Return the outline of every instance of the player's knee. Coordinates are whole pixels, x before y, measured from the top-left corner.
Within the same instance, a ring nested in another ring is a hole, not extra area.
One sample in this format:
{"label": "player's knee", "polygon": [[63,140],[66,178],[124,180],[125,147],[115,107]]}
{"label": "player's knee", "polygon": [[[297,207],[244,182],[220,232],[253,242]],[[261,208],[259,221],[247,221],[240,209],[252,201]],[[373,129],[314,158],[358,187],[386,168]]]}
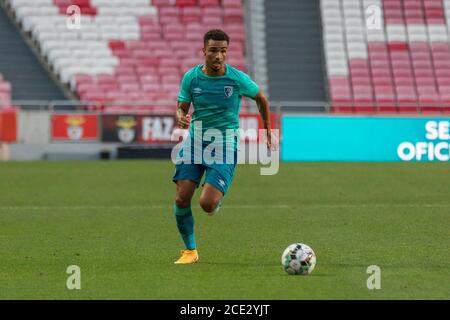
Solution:
{"label": "player's knee", "polygon": [[175,200],[176,206],[179,208],[186,208],[190,206],[190,199],[182,197],[177,195],[176,199]]}
{"label": "player's knee", "polygon": [[208,199],[200,199],[200,205],[205,212],[207,213],[211,213],[216,209],[217,205],[217,203]]}
{"label": "player's knee", "polygon": [[200,204],[203,210],[207,213],[211,213],[213,212],[215,208],[212,204],[208,203],[202,203]]}

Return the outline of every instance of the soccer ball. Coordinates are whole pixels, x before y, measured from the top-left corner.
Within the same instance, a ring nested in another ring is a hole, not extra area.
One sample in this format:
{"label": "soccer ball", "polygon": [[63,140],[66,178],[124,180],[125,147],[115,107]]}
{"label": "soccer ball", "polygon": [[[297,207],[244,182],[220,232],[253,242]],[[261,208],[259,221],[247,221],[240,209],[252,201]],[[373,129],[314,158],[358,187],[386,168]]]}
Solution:
{"label": "soccer ball", "polygon": [[316,256],[312,248],[305,244],[301,243],[295,243],[288,246],[284,251],[281,258],[281,263],[284,269],[288,274],[295,275],[307,275],[311,273],[314,269],[316,262]]}

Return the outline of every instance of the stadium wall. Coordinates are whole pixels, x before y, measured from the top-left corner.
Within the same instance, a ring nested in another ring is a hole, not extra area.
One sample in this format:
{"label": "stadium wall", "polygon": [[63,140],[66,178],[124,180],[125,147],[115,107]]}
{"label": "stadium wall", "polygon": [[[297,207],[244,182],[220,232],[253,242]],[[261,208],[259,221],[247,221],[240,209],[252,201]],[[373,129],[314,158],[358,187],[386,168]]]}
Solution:
{"label": "stadium wall", "polygon": [[[159,114],[131,113],[125,114],[61,112],[20,110],[16,113],[17,123],[17,140],[9,141],[8,154],[8,159],[15,160],[88,160],[121,158],[121,156],[135,158],[170,158],[170,152],[176,143],[171,140],[176,129],[173,114]],[[243,114],[241,118],[241,127],[243,131],[241,135],[242,147],[238,155],[238,163],[251,162],[256,162],[258,155],[251,152],[250,146],[256,150],[262,149],[266,146],[257,143],[257,130],[262,128],[262,122],[258,114]],[[274,125],[278,122],[274,114],[272,121]]]}
{"label": "stadium wall", "polygon": [[101,143],[97,141],[77,142],[63,141],[65,142],[52,141],[52,113],[48,111],[19,111],[17,114],[17,141],[10,144],[7,157],[11,160],[93,160],[101,158],[101,153],[106,151],[110,153],[111,158],[115,157],[117,148],[119,144],[105,143]]}
{"label": "stadium wall", "polygon": [[[449,162],[450,154],[450,117],[425,115],[419,116],[330,116],[316,114],[308,116],[288,115],[281,116],[281,161],[340,161],[395,162],[399,161],[412,162]],[[119,157],[119,148],[130,147],[125,154],[137,158],[153,158],[160,151],[168,158],[169,150],[176,143],[152,139],[156,137],[163,138],[166,131],[171,136],[175,129],[170,115],[145,115],[131,114],[127,115],[72,113],[66,113],[43,111],[21,111],[16,112],[17,122],[16,142],[11,141],[6,151],[3,143],[3,159],[19,160],[80,160],[113,159]],[[247,142],[239,153],[239,163],[257,161],[258,154],[253,156]],[[240,123],[243,130],[260,128],[257,115],[242,116],[247,120]],[[144,123],[152,125],[146,129],[142,127]],[[259,144],[255,150],[266,146]],[[150,136],[143,140],[146,134]]]}

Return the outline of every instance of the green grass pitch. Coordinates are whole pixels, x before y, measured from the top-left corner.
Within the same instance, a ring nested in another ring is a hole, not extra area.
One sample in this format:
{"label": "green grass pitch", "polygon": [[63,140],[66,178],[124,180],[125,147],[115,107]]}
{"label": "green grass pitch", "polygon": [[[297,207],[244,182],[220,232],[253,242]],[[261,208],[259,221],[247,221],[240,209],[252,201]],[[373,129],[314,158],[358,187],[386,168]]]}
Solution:
{"label": "green grass pitch", "polygon": [[[170,161],[101,161],[95,162],[13,162],[0,164],[0,299],[450,299],[450,164],[338,163],[282,163],[278,174],[274,176],[261,176],[257,165],[239,166],[232,186],[219,213],[210,218],[200,210],[197,191],[193,204],[200,261],[196,264],[184,266],[174,265],[182,246],[171,209],[175,189],[171,179],[174,169]],[[318,255],[316,268],[310,276],[290,276],[281,269],[280,257],[285,247],[294,242],[303,242],[310,245]],[[66,268],[77,264],[81,270],[81,290],[68,290]],[[367,267],[375,264],[381,268],[381,290],[367,289]]]}

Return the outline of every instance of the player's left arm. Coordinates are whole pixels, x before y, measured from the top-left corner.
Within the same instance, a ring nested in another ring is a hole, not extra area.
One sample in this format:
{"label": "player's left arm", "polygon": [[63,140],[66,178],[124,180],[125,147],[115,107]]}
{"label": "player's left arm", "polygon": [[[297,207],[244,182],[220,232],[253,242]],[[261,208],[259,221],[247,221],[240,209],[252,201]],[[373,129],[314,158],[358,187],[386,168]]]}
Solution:
{"label": "player's left arm", "polygon": [[257,105],[258,109],[263,121],[264,129],[266,130],[267,140],[267,147],[271,150],[276,150],[277,147],[272,138],[271,126],[270,117],[270,106],[268,101],[266,97],[262,91],[260,90],[257,95],[253,98],[255,101]]}
{"label": "player's left arm", "polygon": [[272,135],[271,129],[270,116],[270,106],[268,101],[265,95],[258,85],[246,74],[240,71],[238,74],[239,77],[240,93],[242,96],[246,96],[253,99],[256,103],[260,114],[263,120],[264,128],[266,132],[267,140],[267,147],[271,150],[276,150],[277,146],[277,143]]}

